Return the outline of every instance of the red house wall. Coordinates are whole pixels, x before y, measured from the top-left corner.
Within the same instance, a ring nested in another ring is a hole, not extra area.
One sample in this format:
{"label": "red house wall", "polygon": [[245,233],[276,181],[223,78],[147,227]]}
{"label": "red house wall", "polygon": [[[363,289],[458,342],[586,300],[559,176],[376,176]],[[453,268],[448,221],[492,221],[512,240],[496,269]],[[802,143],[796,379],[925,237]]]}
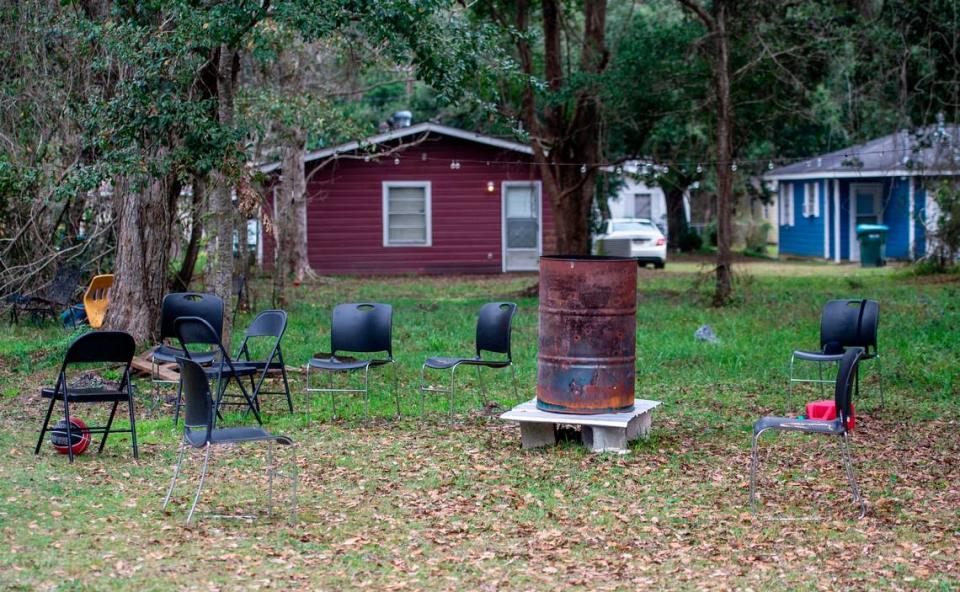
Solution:
{"label": "red house wall", "polygon": [[[432,135],[427,140],[396,153],[367,162],[362,158],[342,157],[316,172],[307,162],[308,188],[308,253],[312,269],[322,274],[471,273],[499,273],[502,269],[501,217],[502,181],[540,181],[530,156],[461,139]],[[431,247],[387,247],[383,245],[383,185],[384,181],[427,181],[431,182],[432,242]],[[552,208],[541,192],[543,253],[553,253],[555,241]],[[264,240],[264,263],[273,264],[273,240]],[[451,161],[459,161],[460,169],[451,169]],[[489,181],[494,183],[494,192],[487,191]]]}

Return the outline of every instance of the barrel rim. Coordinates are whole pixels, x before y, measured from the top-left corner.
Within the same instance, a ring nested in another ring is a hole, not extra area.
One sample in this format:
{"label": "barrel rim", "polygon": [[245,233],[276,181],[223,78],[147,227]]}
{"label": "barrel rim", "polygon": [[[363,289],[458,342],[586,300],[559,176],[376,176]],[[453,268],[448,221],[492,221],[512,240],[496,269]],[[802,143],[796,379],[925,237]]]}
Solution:
{"label": "barrel rim", "polygon": [[607,256],[592,255],[545,255],[540,257],[540,260],[557,261],[566,261],[589,262],[593,261],[600,262],[635,262],[639,259],[635,257]]}

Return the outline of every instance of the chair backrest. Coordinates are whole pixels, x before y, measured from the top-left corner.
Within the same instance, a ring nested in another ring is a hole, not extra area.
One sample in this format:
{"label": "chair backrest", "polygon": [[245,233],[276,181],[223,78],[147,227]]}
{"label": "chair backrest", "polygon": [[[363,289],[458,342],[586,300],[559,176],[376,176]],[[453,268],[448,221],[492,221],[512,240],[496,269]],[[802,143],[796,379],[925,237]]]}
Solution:
{"label": "chair backrest", "polygon": [[478,317],[476,332],[476,353],[479,358],[482,351],[487,351],[506,354],[508,359],[512,360],[511,345],[512,319],[518,306],[511,302],[490,302],[481,307]]}
{"label": "chair backrest", "polygon": [[331,334],[331,353],[335,354],[339,351],[369,353],[386,351],[392,359],[392,306],[388,304],[372,303],[348,303],[337,305],[333,311]]}
{"label": "chair backrest", "polygon": [[170,293],[163,298],[161,309],[160,340],[177,336],[174,324],[178,317],[198,317],[204,320],[211,326],[218,336],[222,335],[224,303],[222,299],[215,294],[187,293]]}
{"label": "chair backrest", "polygon": [[91,327],[98,328],[102,325],[107,309],[109,301],[108,293],[114,282],[114,275],[110,274],[104,274],[93,277],[85,292],[83,299],[85,312]]}
{"label": "chair backrest", "polygon": [[287,312],[280,310],[267,310],[258,314],[245,331],[245,337],[280,337],[284,334],[287,323]]}
{"label": "chair backrest", "polygon": [[[190,344],[218,345],[222,347],[220,336],[209,322],[199,317],[188,316],[184,317],[178,317],[174,322],[174,331],[181,344],[185,348]],[[189,358],[189,350],[186,350],[188,356]]]}
{"label": "chair backrest", "polygon": [[67,266],[58,268],[53,279],[44,292],[45,298],[55,303],[64,305],[69,304],[76,292],[82,273],[76,266]]}
{"label": "chair backrest", "polygon": [[846,427],[852,412],[852,393],[858,365],[864,353],[864,349],[857,347],[851,347],[845,351],[839,366],[835,387],[835,407],[837,411],[837,416]]}
{"label": "chair backrest", "polygon": [[73,341],[70,345],[64,359],[64,364],[85,363],[121,363],[130,366],[136,347],[134,339],[130,334],[120,331],[98,331],[84,334]]}
{"label": "chair backrest", "polygon": [[198,429],[206,430],[206,436],[203,442],[192,444],[198,448],[209,441],[214,419],[213,404],[209,381],[202,367],[192,360],[178,356],[177,360],[180,371],[180,377],[185,406],[184,419],[185,430]]}
{"label": "chair backrest", "polygon": [[820,335],[821,349],[828,346],[851,347],[863,347],[869,354],[871,346],[876,352],[877,346],[877,335],[879,319],[879,305],[877,301],[871,300],[834,300],[826,302],[821,315]]}

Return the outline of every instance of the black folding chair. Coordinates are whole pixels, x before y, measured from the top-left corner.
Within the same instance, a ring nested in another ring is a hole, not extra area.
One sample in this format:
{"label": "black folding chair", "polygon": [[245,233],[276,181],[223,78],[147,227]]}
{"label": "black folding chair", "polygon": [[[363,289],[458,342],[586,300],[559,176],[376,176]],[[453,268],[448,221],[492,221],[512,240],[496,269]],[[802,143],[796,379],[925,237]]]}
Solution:
{"label": "black folding chair", "polygon": [[[394,363],[392,352],[392,306],[388,304],[366,303],[347,303],[334,307],[331,330],[331,352],[317,355],[308,361],[306,379],[306,392],[331,392],[333,413],[336,417],[335,392],[355,392],[364,393],[365,401],[365,417],[369,417],[369,368]],[[364,374],[363,388],[328,388],[311,387],[310,381],[311,369],[316,371],[343,372],[362,370]],[[386,352],[387,358],[359,359],[337,355],[344,352],[369,354]],[[396,382],[397,382],[396,368],[394,364],[393,369],[394,394],[398,418],[401,414]]]}
{"label": "black folding chair", "polygon": [[852,390],[859,363],[865,352],[860,348],[848,348],[842,355],[835,383],[835,404],[838,417],[834,420],[819,420],[769,416],[759,419],[754,425],[753,429],[750,482],[750,500],[752,512],[756,513],[756,496],[759,459],[758,448],[760,436],[767,431],[785,431],[838,436],[840,445],[841,459],[852,493],[854,502],[860,504],[860,519],[865,515],[866,507],[856,481],[849,448],[848,422],[852,412]]}
{"label": "black folding chair", "polygon": [[[70,418],[70,404],[113,403],[107,425],[87,428],[91,434],[104,434],[99,444],[98,455],[102,451],[110,433],[131,433],[134,458],[138,458],[138,448],[136,436],[135,411],[129,368],[135,351],[135,341],[128,333],[113,331],[99,331],[82,335],[73,341],[66,352],[55,387],[41,389],[41,397],[51,399],[34,453],[39,454],[44,437],[47,432],[54,405],[59,400],[63,402],[67,443],[74,442]],[[84,386],[80,387],[71,386],[67,368],[82,364],[117,364],[123,367],[119,380],[115,385]],[[129,429],[113,429],[113,422],[119,402],[127,402],[130,425]],[[73,446],[67,446],[70,463],[74,460]]]}
{"label": "black folding chair", "polygon": [[73,265],[65,265],[57,269],[50,283],[45,286],[41,291],[30,295],[14,295],[6,300],[11,304],[10,317],[12,322],[16,322],[21,314],[25,313],[30,315],[38,326],[46,316],[56,318],[58,311],[66,309],[65,327],[76,328],[80,320],[77,308],[74,304],[74,297],[78,294],[81,275],[80,269]]}
{"label": "black folding chair", "polygon": [[[195,362],[188,345],[200,345],[215,346],[214,351],[219,353],[210,366],[204,368],[206,374],[217,381],[216,411],[218,414],[231,378],[235,381],[240,390],[241,397],[245,402],[249,410],[253,412],[258,424],[263,425],[257,404],[243,385],[242,377],[252,377],[258,373],[257,368],[243,364],[234,364],[221,342],[219,336],[206,320],[196,317],[180,317],[174,321],[174,328],[185,358]],[[178,421],[184,383],[181,375],[180,385],[175,412],[175,423]]]}
{"label": "black folding chair", "polygon": [[[884,402],[882,379],[882,369],[877,344],[879,317],[879,303],[873,300],[833,300],[826,303],[821,313],[820,334],[820,351],[796,350],[791,356],[788,393],[792,394],[792,383],[812,383],[820,385],[821,397],[825,396],[824,385],[835,383],[830,379],[824,379],[823,370],[823,363],[838,363],[842,360],[845,350],[852,347],[863,349],[862,360],[876,359],[881,406]],[[794,378],[795,360],[814,362],[818,365],[819,379]],[[859,397],[859,372],[856,377],[856,393]]]}
{"label": "black folding chair", "polygon": [[[456,389],[456,369],[462,365],[471,365],[476,367],[478,380],[483,394],[486,399],[486,389],[482,379],[481,366],[492,368],[511,368],[515,400],[518,399],[515,370],[512,364],[511,342],[512,320],[517,308],[517,304],[510,302],[492,302],[483,305],[479,311],[476,329],[476,356],[472,358],[452,357],[436,357],[427,359],[421,369],[420,386],[421,394],[420,409],[423,416],[425,396],[427,392],[449,393],[449,413],[453,414]],[[450,369],[450,387],[428,387],[425,383],[425,372],[427,368],[441,370]],[[482,353],[484,351],[506,355],[506,359],[484,359]]]}
{"label": "black folding chair", "polygon": [[[286,474],[276,471],[273,465],[273,444],[292,445],[293,441],[287,437],[272,434],[260,427],[215,428],[216,406],[212,398],[206,370],[197,363],[185,358],[178,358],[185,402],[184,430],[175,471],[163,503],[164,511],[169,503],[181,469],[186,448],[204,449],[204,459],[196,492],[187,517],[187,524],[192,520],[203,486],[212,447],[217,445],[264,441],[270,443],[267,453],[268,497],[268,513],[272,515],[273,497],[273,478],[277,476],[289,478],[292,484],[292,520],[296,519],[297,466],[294,458],[291,463],[290,473]],[[243,518],[251,518],[254,516],[235,516]]]}
{"label": "black folding chair", "polygon": [[[151,355],[151,367],[155,398],[159,395],[159,384],[173,384],[177,381],[164,380],[159,377],[159,364],[164,363],[176,363],[176,358],[186,355],[181,348],[172,345],[167,341],[177,338],[174,323],[178,317],[198,317],[204,319],[214,330],[218,336],[222,335],[224,305],[222,299],[217,294],[189,293],[168,293],[161,303],[160,342]],[[191,352],[191,359],[203,365],[210,365],[215,358],[216,350]],[[178,401],[177,412],[179,412],[179,401],[180,397],[179,392],[177,396]]]}
{"label": "black folding chair", "polygon": [[[287,400],[290,413],[294,413],[291,395],[281,347],[281,341],[287,325],[287,313],[281,310],[268,310],[260,313],[251,323],[246,330],[236,361],[246,366],[252,366],[260,372],[259,378],[254,386],[252,374],[250,379],[254,400],[259,404],[260,395],[285,395]],[[250,349],[252,342],[259,341],[265,338],[273,338],[272,345],[266,357],[258,360],[252,360]],[[284,391],[266,391],[262,389],[270,371],[279,371],[281,375]]]}

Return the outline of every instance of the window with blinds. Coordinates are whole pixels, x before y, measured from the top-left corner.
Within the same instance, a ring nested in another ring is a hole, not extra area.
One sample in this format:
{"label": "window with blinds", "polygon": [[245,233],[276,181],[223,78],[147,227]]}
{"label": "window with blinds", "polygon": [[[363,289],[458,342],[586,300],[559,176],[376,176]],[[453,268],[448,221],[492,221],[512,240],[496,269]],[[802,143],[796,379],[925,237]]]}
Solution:
{"label": "window with blinds", "polygon": [[385,182],[383,188],[384,246],[431,246],[430,193],[430,182]]}

